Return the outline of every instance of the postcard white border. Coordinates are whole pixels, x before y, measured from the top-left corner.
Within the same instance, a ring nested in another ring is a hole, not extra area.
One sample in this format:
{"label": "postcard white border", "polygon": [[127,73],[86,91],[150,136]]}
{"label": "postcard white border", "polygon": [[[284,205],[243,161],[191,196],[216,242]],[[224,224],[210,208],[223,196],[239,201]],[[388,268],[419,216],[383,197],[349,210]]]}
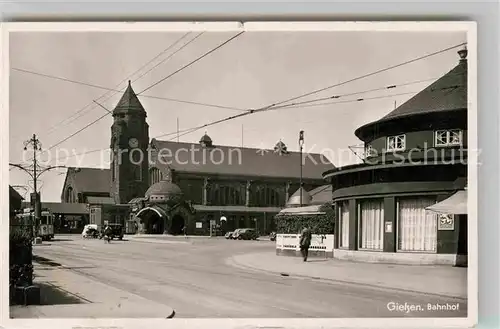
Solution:
{"label": "postcard white border", "polygon": [[[414,327],[471,327],[477,323],[478,305],[478,235],[477,220],[478,192],[477,181],[478,177],[479,153],[470,150],[478,150],[477,103],[477,26],[475,22],[436,22],[244,22],[129,22],[119,23],[115,22],[21,23],[0,23],[1,29],[0,40],[1,44],[0,53],[2,60],[0,74],[2,85],[0,86],[1,116],[0,180],[2,184],[0,191],[0,200],[3,205],[0,226],[1,277],[0,294],[2,301],[0,305],[1,325],[11,328],[54,328],[97,327],[150,328],[154,327],[169,328],[205,327],[224,328],[247,327],[325,328],[344,327],[396,327],[401,328]],[[186,31],[314,31],[396,31],[404,32],[419,31],[463,31],[467,34],[468,62],[468,132],[469,165],[468,170],[468,230],[469,234],[468,259],[468,318],[372,318],[368,319],[350,318],[302,319],[298,318],[288,319],[182,319],[178,318],[161,320],[153,319],[9,319],[9,312],[8,299],[8,216],[9,194],[8,190],[9,174],[8,162],[9,154],[9,33],[18,31],[49,32],[79,31],[84,32],[111,32],[154,31],[163,32]]]}

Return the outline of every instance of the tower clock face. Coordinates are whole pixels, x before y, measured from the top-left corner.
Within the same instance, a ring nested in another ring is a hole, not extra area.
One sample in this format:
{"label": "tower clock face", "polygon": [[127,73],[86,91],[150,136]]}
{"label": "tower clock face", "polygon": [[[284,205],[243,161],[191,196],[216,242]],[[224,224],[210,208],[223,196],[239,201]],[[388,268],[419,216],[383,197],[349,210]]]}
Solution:
{"label": "tower clock face", "polygon": [[133,138],[129,139],[129,146],[133,148],[137,148],[139,144],[138,140],[136,138]]}

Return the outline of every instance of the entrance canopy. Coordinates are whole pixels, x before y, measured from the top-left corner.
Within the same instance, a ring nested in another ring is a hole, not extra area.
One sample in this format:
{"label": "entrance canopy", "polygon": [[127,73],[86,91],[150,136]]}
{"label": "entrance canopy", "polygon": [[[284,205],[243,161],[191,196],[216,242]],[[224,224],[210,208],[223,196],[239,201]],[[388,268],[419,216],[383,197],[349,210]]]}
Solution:
{"label": "entrance canopy", "polygon": [[426,210],[431,211],[437,213],[443,214],[466,215],[467,213],[467,201],[468,199],[467,194],[467,190],[460,190],[448,198],[440,202],[426,208]]}
{"label": "entrance canopy", "polygon": [[155,212],[158,216],[162,218],[166,218],[167,216],[166,212],[160,207],[155,205],[155,206],[146,207],[140,210],[136,215],[136,217],[140,217],[146,213],[146,212],[151,211]]}

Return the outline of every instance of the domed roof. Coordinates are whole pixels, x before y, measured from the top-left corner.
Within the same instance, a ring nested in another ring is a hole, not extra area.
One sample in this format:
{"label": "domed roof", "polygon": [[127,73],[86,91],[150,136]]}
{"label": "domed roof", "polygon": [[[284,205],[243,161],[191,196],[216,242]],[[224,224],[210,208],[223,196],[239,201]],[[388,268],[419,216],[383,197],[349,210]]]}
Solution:
{"label": "domed roof", "polygon": [[423,114],[448,112],[449,111],[467,111],[467,61],[466,57],[467,53],[467,49],[461,49],[458,53],[460,58],[458,64],[450,71],[391,112],[377,121],[369,123],[359,128],[355,131],[355,135],[362,140],[381,123]]}
{"label": "domed roof", "polygon": [[179,186],[171,182],[167,181],[161,181],[154,184],[149,187],[145,194],[146,198],[152,195],[162,195],[173,196],[171,195],[179,196],[183,195],[182,191]]}
{"label": "domed roof", "polygon": [[207,134],[206,132],[201,138],[200,141],[200,143],[211,143],[212,141],[212,140]]}
{"label": "domed roof", "polygon": [[[287,202],[286,206],[289,207],[297,207],[310,205],[312,199],[309,193],[302,187],[301,187],[291,196]],[[301,202],[300,198],[302,192],[302,202]]]}

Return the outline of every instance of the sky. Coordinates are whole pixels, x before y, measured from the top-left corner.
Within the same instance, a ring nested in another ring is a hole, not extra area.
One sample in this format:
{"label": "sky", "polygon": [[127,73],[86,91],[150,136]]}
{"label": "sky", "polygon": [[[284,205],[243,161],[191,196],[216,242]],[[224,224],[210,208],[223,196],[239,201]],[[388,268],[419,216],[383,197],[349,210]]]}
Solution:
{"label": "sky", "polygon": [[[96,101],[111,112],[121,95],[88,85],[124,90],[130,75],[149,62],[144,68],[131,77],[133,90],[138,94],[238,33],[235,32],[191,32],[109,32],[15,32],[10,34],[9,155],[11,163],[21,163],[31,155],[23,152],[24,142],[36,134],[45,150],[58,143],[107,113]],[[192,65],[148,89],[144,95],[243,109],[263,107],[333,85],[465,42],[465,33],[446,32],[246,32]],[[297,151],[299,130],[304,130],[304,151],[312,153],[323,153],[338,167],[357,161],[349,146],[361,144],[354,134],[355,128],[384,116],[458,64],[458,48],[297,100],[304,101],[330,96],[360,93],[341,97],[321,106],[287,108],[250,115],[205,128],[178,138],[184,142],[197,142],[206,131],[215,144],[261,148],[272,148],[281,139],[291,151]],[[180,130],[195,127],[236,114],[241,111],[139,96],[146,111],[150,138],[176,132],[178,121]],[[108,115],[42,155],[40,159],[46,163],[63,165],[102,168],[106,167],[108,153],[98,152],[64,158],[65,154],[78,154],[93,150],[108,149],[110,142],[112,117]],[[65,169],[55,169],[42,174],[39,185],[43,202],[59,202],[65,175]],[[24,197],[32,187],[31,177],[19,169],[10,169],[10,185],[26,186],[19,190]],[[391,85],[397,88],[368,92],[363,92]],[[80,82],[74,83],[46,76],[53,76]],[[196,37],[193,41],[173,55],[175,51]],[[164,51],[182,37],[186,36],[166,52]],[[176,138],[172,134],[162,139]]]}

